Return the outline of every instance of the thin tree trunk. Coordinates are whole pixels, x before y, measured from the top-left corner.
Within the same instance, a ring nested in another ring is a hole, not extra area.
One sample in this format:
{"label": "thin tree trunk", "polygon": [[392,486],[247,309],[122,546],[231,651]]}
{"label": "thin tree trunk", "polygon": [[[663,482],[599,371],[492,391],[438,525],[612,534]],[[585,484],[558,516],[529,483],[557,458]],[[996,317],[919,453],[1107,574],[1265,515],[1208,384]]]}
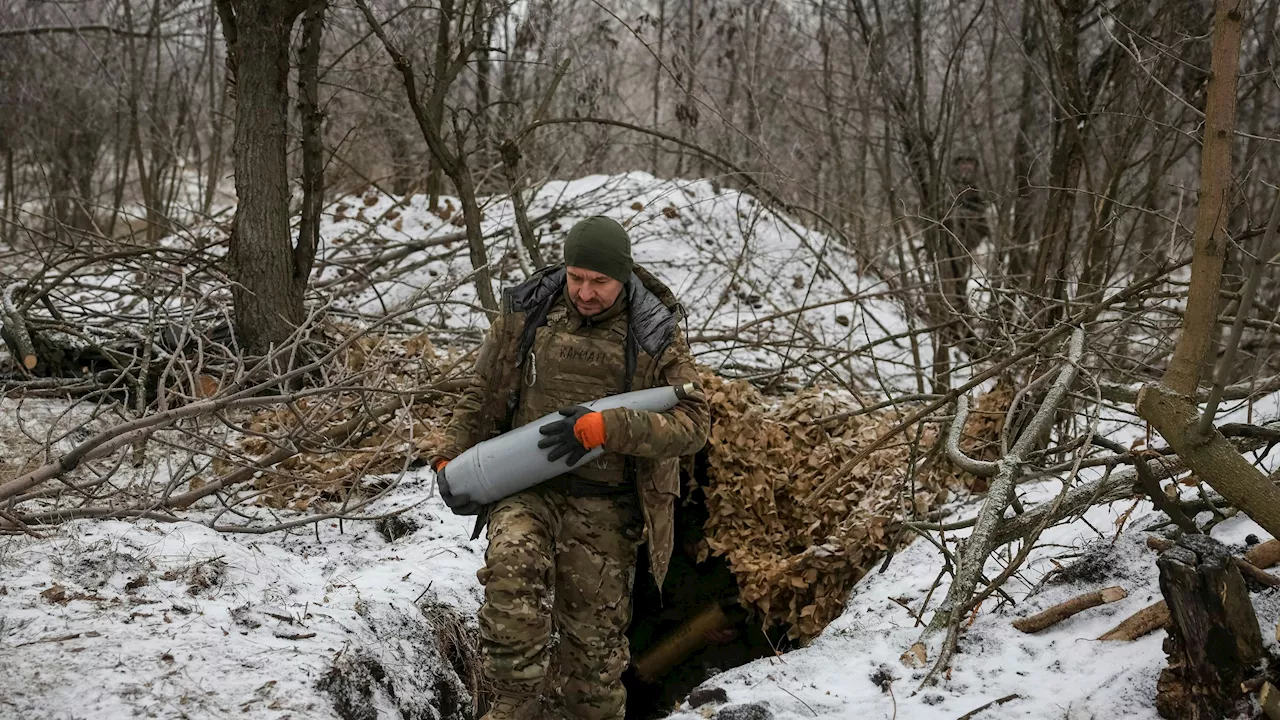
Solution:
{"label": "thin tree trunk", "polygon": [[5,211],[9,221],[4,224],[4,232],[3,237],[7,246],[12,248],[15,240],[18,219],[16,186],[17,178],[15,170],[14,151],[12,144],[6,144],[5,149]]}
{"label": "thin tree trunk", "polygon": [[1236,90],[1241,40],[1241,19],[1243,0],[1217,0],[1212,45],[1212,70],[1206,93],[1205,121],[1201,157],[1200,186],[1194,237],[1194,250],[1189,295],[1181,334],[1163,381],[1166,386],[1183,395],[1194,396],[1214,343],[1223,263],[1227,246],[1226,227],[1232,166],[1232,154],[1236,107]]}
{"label": "thin tree trunk", "polygon": [[201,204],[201,214],[207,218],[211,214],[221,178],[223,163],[223,141],[228,93],[225,87],[225,76],[221,81],[215,66],[216,53],[213,38],[217,21],[215,13],[211,18],[207,37],[208,47],[207,61],[209,65],[208,83],[209,113],[209,129],[210,133],[208,171]]}
{"label": "thin tree trunk", "polygon": [[[427,117],[434,135],[441,136],[444,108],[444,85],[450,58],[450,27],[454,12],[454,0],[440,0],[440,10],[438,18],[433,77],[434,81],[427,110]],[[442,190],[443,168],[439,159],[432,159],[427,179],[428,209],[435,212],[439,207],[439,197]]]}
{"label": "thin tree trunk", "polygon": [[[666,0],[659,0],[658,9],[657,32],[657,50],[654,65],[652,88],[652,127],[656,130],[660,129],[661,109],[661,96],[662,76],[665,70],[664,65],[664,53],[666,14]],[[654,137],[651,146],[650,170],[657,174],[659,164],[660,142]]]}
{"label": "thin tree trunk", "polygon": [[302,23],[302,45],[299,52],[298,93],[297,107],[301,121],[302,165],[301,181],[303,196],[298,236],[294,249],[292,282],[294,286],[290,291],[299,296],[305,295],[310,273],[319,244],[319,230],[324,188],[324,166],[322,128],[324,116],[319,104],[319,60],[327,0],[315,0],[305,13]]}

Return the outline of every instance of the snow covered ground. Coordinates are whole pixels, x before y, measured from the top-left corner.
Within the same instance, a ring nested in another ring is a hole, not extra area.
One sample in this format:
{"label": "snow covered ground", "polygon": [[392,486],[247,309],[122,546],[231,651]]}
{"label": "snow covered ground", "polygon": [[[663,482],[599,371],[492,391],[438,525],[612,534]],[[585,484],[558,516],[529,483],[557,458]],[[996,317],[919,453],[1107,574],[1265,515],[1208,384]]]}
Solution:
{"label": "snow covered ground", "polygon": [[[478,607],[479,587],[474,574],[482,563],[483,544],[469,542],[471,522],[454,516],[434,498],[432,473],[425,471],[403,479],[394,496],[373,512],[421,503],[400,517],[418,528],[391,541],[371,522],[347,523],[327,522],[289,534],[249,535],[220,534],[196,522],[73,521],[42,539],[19,537],[0,538],[0,718],[54,720],[132,718],[336,718],[334,697],[322,688],[329,671],[342,656],[358,652],[378,657],[390,677],[414,671],[418,662],[428,669],[442,661],[432,644],[428,618],[431,608],[442,603],[468,619]],[[413,698],[371,697],[380,717],[400,717],[397,704],[440,705],[448,691]]]}
{"label": "snow covered ground", "polygon": [[[738,377],[784,368],[806,378],[822,371],[821,361],[846,371],[844,375],[879,391],[880,384],[913,386],[915,374],[909,339],[896,337],[909,329],[901,308],[882,295],[891,289],[881,280],[861,271],[851,248],[767,209],[749,195],[701,181],[660,180],[640,171],[617,176],[591,176],[571,181],[552,181],[540,186],[528,201],[530,218],[555,217],[536,229],[545,258],[558,263],[564,238],[575,221],[591,215],[606,215],[626,225],[633,243],[633,256],[672,288],[688,312],[687,329],[699,361]],[[373,314],[418,305],[414,315],[426,324],[475,331],[487,326],[471,282],[458,283],[473,271],[465,242],[460,240],[413,255],[381,269],[371,286],[338,304]],[[374,194],[344,200],[330,209],[322,230],[328,254],[371,256],[398,243],[427,241],[459,232],[456,210],[430,213],[424,195],[404,199]],[[514,232],[514,212],[508,199],[498,198],[485,204],[483,225],[491,263],[497,266],[495,289],[522,281],[531,267]],[[317,279],[322,287],[349,272],[350,263],[324,266]]]}
{"label": "snow covered ground", "polygon": [[[483,560],[483,540],[469,541],[470,520],[454,517],[430,495],[430,472],[424,470],[407,478],[379,511],[421,502],[405,516],[420,527],[390,541],[371,523],[322,523],[318,528],[266,536],[218,534],[195,522],[75,521],[42,539],[19,537],[0,540],[0,717],[44,719],[158,717],[339,718],[323,682],[337,659],[356,650],[377,655],[387,666],[442,662],[429,645],[422,606],[446,603],[469,622],[481,597],[474,573]],[[922,674],[899,661],[921,630],[899,599],[917,608],[941,568],[940,556],[923,542],[900,551],[884,574],[872,573],[858,585],[845,614],[808,647],[726,672],[706,684],[727,690],[729,703],[679,711],[673,718],[733,717],[737,705],[764,704],[775,718],[955,718],[999,697],[1018,696],[981,714],[982,718],[1154,718],[1154,681],[1164,662],[1161,630],[1132,643],[1102,643],[1094,639],[1129,615],[1159,599],[1154,553],[1145,547],[1141,530],[1158,518],[1146,502],[1094,508],[1081,520],[1049,530],[1036,559],[1006,586],[1019,604],[981,613],[964,638],[949,682],[919,689]],[[1125,587],[1127,599],[1084,612],[1034,636],[1015,631],[1010,622],[1082,593],[1113,585]],[[1280,593],[1273,589],[1252,597],[1269,644],[1280,615]],[[1217,525],[1213,536],[1239,547],[1247,535],[1268,536],[1242,516]],[[1052,498],[1056,482],[1028,486],[1022,497],[1028,504]],[[398,717],[398,700],[384,695],[371,700],[384,717]],[[1027,598],[1043,574],[1057,563],[1069,568]],[[1128,513],[1125,531],[1116,535],[1118,518]],[[439,703],[427,694],[418,703]]]}
{"label": "snow covered ground", "polygon": [[[338,718],[357,706],[376,710],[367,718],[455,718],[463,689],[437,636],[447,623],[469,623],[478,605],[483,540],[470,541],[471,520],[453,517],[433,496],[430,471],[410,471],[368,515],[409,506],[406,525],[328,521],[284,534],[219,534],[201,524],[209,510],[193,510],[185,522],[74,521],[35,537],[0,536],[0,718]],[[1158,597],[1154,560],[1139,531],[1155,519],[1148,504],[1128,502],[1093,509],[1083,518],[1048,531],[1029,565],[1006,586],[1018,605],[995,608],[990,600],[967,632],[947,683],[918,689],[921,674],[899,660],[921,631],[898,599],[917,609],[941,568],[941,558],[927,543],[901,549],[884,574],[870,574],[855,589],[846,613],[808,647],[726,672],[706,684],[726,690],[729,702],[679,710],[675,718],[956,718],[994,700],[1016,696],[977,715],[982,718],[1154,718],[1154,682],[1164,660],[1161,630],[1133,643],[1101,643],[1092,639]],[[703,182],[664,181],[636,173],[545,184],[530,202],[531,216],[560,213],[541,228],[549,256],[557,256],[563,235],[577,218],[604,213],[630,226],[639,259],[670,284],[690,310],[689,332],[701,360],[732,375],[752,375],[785,367],[800,383],[831,363],[867,387],[912,385],[910,345],[903,338],[853,352],[908,329],[900,308],[875,295],[888,288],[861,270],[850,250],[765,211],[750,197]],[[472,271],[464,242],[433,245],[378,270],[371,285],[338,282],[360,258],[459,231],[448,218],[428,212],[421,196],[404,201],[376,195],[350,198],[331,210],[323,229],[325,247],[318,280],[340,308],[372,314],[409,306],[418,320],[471,338],[486,325],[471,285],[458,282]],[[1078,594],[1116,584],[1126,587],[1127,599],[1088,611],[1034,636],[1019,633],[1010,622]],[[518,283],[526,271],[505,200],[485,206],[485,227],[501,284]],[[1273,589],[1253,596],[1268,643],[1280,614],[1280,594]],[[1100,422],[1100,432],[1126,445],[1142,431],[1114,409]],[[1242,516],[1216,526],[1214,536],[1238,546],[1248,534],[1267,536]],[[363,679],[364,694],[331,688],[335,666]],[[1021,487],[1027,505],[1053,498],[1057,480]],[[744,334],[768,343],[748,349],[725,336],[747,324]],[[20,461],[30,450],[5,442],[0,461]],[[1255,406],[1255,423],[1277,415],[1273,402]],[[1039,582],[1050,568],[1073,565],[1047,583]],[[48,418],[58,409],[51,404],[30,419]],[[967,504],[951,520],[975,511]],[[947,588],[934,590],[933,608]]]}

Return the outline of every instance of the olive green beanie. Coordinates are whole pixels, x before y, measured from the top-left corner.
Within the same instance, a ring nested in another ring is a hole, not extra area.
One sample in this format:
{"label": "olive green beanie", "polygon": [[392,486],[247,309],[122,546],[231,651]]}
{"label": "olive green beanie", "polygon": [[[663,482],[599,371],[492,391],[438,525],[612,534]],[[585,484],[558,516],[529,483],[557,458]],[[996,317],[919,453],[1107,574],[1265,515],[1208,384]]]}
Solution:
{"label": "olive green beanie", "polygon": [[595,271],[625,283],[631,277],[633,265],[629,238],[624,228],[614,220],[603,216],[592,216],[578,222],[570,229],[563,249],[565,265]]}

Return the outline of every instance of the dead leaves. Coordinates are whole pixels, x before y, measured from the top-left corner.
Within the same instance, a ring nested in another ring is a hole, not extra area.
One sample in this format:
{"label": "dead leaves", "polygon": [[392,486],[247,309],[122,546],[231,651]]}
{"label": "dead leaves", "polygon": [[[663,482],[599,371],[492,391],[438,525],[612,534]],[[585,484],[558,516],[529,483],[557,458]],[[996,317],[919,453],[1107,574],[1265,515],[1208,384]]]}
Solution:
{"label": "dead leaves", "polygon": [[[439,374],[436,351],[427,333],[410,336],[367,335],[351,345],[327,371],[336,377],[359,377],[362,385],[380,390],[375,396],[355,390],[306,397],[290,406],[264,408],[253,413],[240,424],[247,431],[236,444],[235,452],[214,458],[213,472],[220,476],[252,464],[290,442],[303,451],[257,474],[253,481],[257,503],[270,507],[315,511],[317,504],[344,500],[363,476],[393,473],[404,468],[408,459],[428,453],[443,445],[448,409],[421,401],[379,422],[367,421],[348,437],[323,442],[319,433],[352,420],[391,392],[414,392],[431,383]],[[355,331],[349,328],[337,328],[342,332]]]}
{"label": "dead leaves", "polygon": [[[946,501],[950,485],[973,483],[956,475],[946,462],[925,469],[916,480],[914,496],[904,492],[911,448],[905,443],[892,443],[871,455],[821,498],[809,497],[834,472],[902,418],[890,409],[829,423],[810,422],[848,409],[846,400],[824,389],[808,390],[778,402],[768,401],[748,383],[727,381],[711,373],[702,374],[712,411],[712,424],[708,447],[707,544],[712,553],[726,557],[737,579],[742,602],[756,611],[768,626],[786,625],[794,638],[811,639],[842,612],[854,584],[884,555],[905,510],[920,518]],[[998,440],[1012,388],[997,388],[998,392],[980,398],[966,428],[965,448],[981,459],[998,448]],[[939,439],[937,426],[921,427],[921,455]]]}

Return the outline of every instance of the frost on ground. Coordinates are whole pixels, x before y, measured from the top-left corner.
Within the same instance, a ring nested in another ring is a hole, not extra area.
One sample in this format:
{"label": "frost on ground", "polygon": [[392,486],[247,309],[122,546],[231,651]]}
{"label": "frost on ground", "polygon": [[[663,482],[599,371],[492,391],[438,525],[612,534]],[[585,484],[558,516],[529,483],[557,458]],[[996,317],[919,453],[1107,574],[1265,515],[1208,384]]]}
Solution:
{"label": "frost on ground", "polygon": [[[74,520],[34,537],[0,537],[0,718],[390,718],[451,720],[468,716],[474,658],[459,648],[458,633],[473,632],[484,541],[470,541],[471,520],[452,517],[433,497],[430,471],[410,471],[364,515],[410,509],[390,520],[306,525],[286,534],[225,534],[207,527],[214,514],[232,512],[204,499],[179,522]],[[1154,682],[1164,661],[1161,630],[1133,643],[1101,643],[1093,639],[1159,597],[1154,560],[1140,532],[1158,519],[1146,503],[1093,508],[1082,519],[1048,530],[1028,565],[1005,586],[1017,605],[986,604],[964,636],[950,678],[939,686],[919,688],[923,673],[899,661],[921,632],[908,607],[919,609],[942,568],[940,555],[919,541],[901,550],[883,574],[872,573],[855,588],[846,612],[808,647],[724,673],[711,681],[673,716],[747,720],[770,718],[956,718],[994,701],[981,718],[1154,718]],[[603,213],[629,226],[638,259],[671,285],[689,310],[689,336],[700,361],[733,377],[782,377],[796,385],[837,376],[867,397],[915,387],[915,353],[930,358],[929,347],[911,348],[911,326],[862,259],[831,239],[766,210],[750,196],[703,182],[664,181],[636,173],[543,184],[529,200],[544,251],[555,260],[567,229],[580,217]],[[315,288],[341,318],[359,324],[393,313],[427,332],[446,354],[475,341],[488,324],[469,281],[471,261],[449,212],[429,213],[422,197],[393,198],[372,194],[347,198],[326,211]],[[70,433],[49,451],[62,452],[101,422],[55,401],[14,403],[0,400],[0,472],[13,476],[41,455],[45,438]],[[513,232],[511,204],[499,198],[486,203],[484,228],[498,286],[522,281],[532,268]],[[1090,610],[1035,635],[1016,632],[1010,622],[1080,594],[1118,583],[1129,591],[1125,600]],[[153,442],[143,468],[121,472],[122,485],[163,486],[183,459],[164,457],[165,446]],[[1098,424],[1098,433],[1126,444],[1137,438],[1130,418],[1114,408]],[[1253,594],[1264,638],[1272,638],[1280,606],[1275,589]],[[1242,516],[1216,526],[1214,535],[1236,546],[1258,528]],[[296,519],[297,512],[235,506],[243,522]],[[1058,484],[1051,480],[1019,489],[1027,505],[1052,500]],[[1276,415],[1273,402],[1252,408],[1257,417]],[[111,304],[81,287],[82,301]],[[122,277],[105,276],[100,286],[124,286]],[[932,591],[932,609],[946,593],[945,584]],[[1001,572],[998,556],[988,566],[988,576]]]}
{"label": "frost on ground", "polygon": [[[778,720],[797,718],[836,718],[952,720],[993,701],[1015,696],[980,713],[982,720],[1023,718],[1155,720],[1155,682],[1165,663],[1162,629],[1133,642],[1101,642],[1096,639],[1133,613],[1161,599],[1154,551],[1147,549],[1141,529],[1162,519],[1145,501],[1135,507],[1124,532],[1116,536],[1116,523],[1130,505],[1093,508],[1082,520],[1050,530],[1041,541],[1049,545],[1007,589],[1019,604],[979,615],[962,639],[949,679],[935,686],[920,687],[926,670],[907,668],[899,658],[918,639],[921,629],[899,599],[917,609],[942,567],[941,558],[931,546],[918,541],[896,556],[884,574],[871,573],[857,586],[845,613],[808,647],[728,671],[703,685],[725,689],[727,700],[694,709],[687,702],[673,720],[709,717],[733,720],[741,708],[752,707]],[[1032,636],[1013,629],[1012,620],[1033,614],[1078,595],[1113,585],[1123,586],[1130,594],[1122,601],[1090,609]],[[1263,636],[1273,650],[1276,623],[1280,616],[1280,587],[1252,594]],[[1268,536],[1242,515],[1217,526],[1212,536],[1241,551],[1249,533],[1265,540]],[[1027,597],[1027,593],[1056,562],[1064,566]],[[1001,566],[993,561],[987,572],[998,573]],[[935,603],[946,587],[934,591]]]}
{"label": "frost on ground", "polygon": [[11,537],[0,540],[0,717],[60,720],[147,717],[341,718],[355,720],[395,717],[422,720],[469,718],[470,692],[454,666],[461,658],[441,654],[440,639],[450,623],[472,623],[480,589],[473,576],[482,559],[482,545],[468,541],[471,525],[427,496],[433,477],[428,471],[406,478],[380,511],[422,502],[394,524],[325,522],[316,528],[264,536],[221,534],[195,522],[73,521],[42,539]]}
{"label": "frost on ground", "polygon": [[[916,372],[902,308],[888,298],[890,286],[864,269],[846,245],[768,209],[749,195],[705,181],[660,180],[640,171],[617,176],[591,176],[571,181],[550,181],[539,187],[528,200],[530,218],[543,221],[536,231],[544,258],[559,263],[564,237],[575,222],[590,215],[606,215],[627,226],[635,258],[671,287],[688,312],[686,327],[698,360],[730,376],[750,376],[782,370],[804,375],[822,372],[824,363],[869,388],[913,387]],[[450,211],[430,213],[424,196],[397,198],[373,194],[346,199],[330,209],[323,222],[324,254],[342,258],[342,262],[320,262],[316,285],[335,296],[337,305],[373,315],[416,307],[412,314],[424,325],[447,328],[441,337],[477,337],[488,323],[478,310],[474,283],[460,282],[472,272],[466,243],[459,238],[377,266],[368,283],[351,282],[353,258],[388,258],[387,251],[408,243],[439,243],[460,232]],[[499,197],[484,203],[484,226],[496,289],[523,281],[532,268],[513,229],[515,222],[510,200]],[[920,352],[929,357],[927,341]]]}

